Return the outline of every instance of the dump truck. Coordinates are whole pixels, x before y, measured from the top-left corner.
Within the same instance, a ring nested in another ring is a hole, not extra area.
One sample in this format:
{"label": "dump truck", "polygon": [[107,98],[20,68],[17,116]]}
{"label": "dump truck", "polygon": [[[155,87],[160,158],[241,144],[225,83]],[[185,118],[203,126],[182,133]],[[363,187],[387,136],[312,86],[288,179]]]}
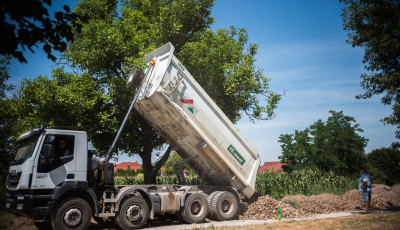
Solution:
{"label": "dump truck", "polygon": [[[115,222],[123,229],[135,229],[143,227],[148,220],[164,214],[175,214],[184,223],[201,223],[206,217],[216,220],[232,220],[237,216],[239,205],[243,199],[251,197],[254,193],[256,177],[260,162],[260,156],[222,111],[174,55],[174,46],[168,43],[145,56],[144,60],[148,63],[145,71],[133,70],[127,79],[127,87],[134,92],[132,103],[110,148],[102,161],[96,158],[97,152],[88,149],[88,137],[86,132],[78,128],[65,127],[53,128],[39,127],[25,132],[17,139],[15,159],[11,163],[6,183],[7,191],[5,206],[8,211],[30,216],[38,228],[69,229],[85,229],[89,226],[92,216],[98,223]],[[179,181],[178,185],[114,185],[114,165],[110,160],[127,120],[134,108],[183,159],[174,166]],[[186,185],[182,167],[186,162],[205,181],[207,185]]]}

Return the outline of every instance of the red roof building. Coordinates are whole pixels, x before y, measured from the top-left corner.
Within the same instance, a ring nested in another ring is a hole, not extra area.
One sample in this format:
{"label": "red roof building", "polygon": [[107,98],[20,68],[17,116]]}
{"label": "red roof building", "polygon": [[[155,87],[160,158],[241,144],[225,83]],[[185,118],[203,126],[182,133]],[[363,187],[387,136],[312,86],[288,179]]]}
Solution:
{"label": "red roof building", "polygon": [[286,165],[285,164],[280,162],[281,161],[275,161],[273,162],[266,162],[262,165],[260,167],[258,171],[258,173],[262,173],[266,171],[278,171],[282,170],[282,165]]}
{"label": "red roof building", "polygon": [[114,168],[114,172],[115,172],[119,169],[121,169],[125,170],[130,169],[136,171],[139,169],[142,169],[142,165],[136,162],[121,162],[123,163],[116,164]]}

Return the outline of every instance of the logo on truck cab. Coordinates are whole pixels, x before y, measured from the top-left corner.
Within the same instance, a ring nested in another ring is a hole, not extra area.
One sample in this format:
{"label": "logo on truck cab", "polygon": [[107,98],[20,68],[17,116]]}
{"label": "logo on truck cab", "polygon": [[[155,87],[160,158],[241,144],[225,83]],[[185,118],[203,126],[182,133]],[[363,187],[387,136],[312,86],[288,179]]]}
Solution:
{"label": "logo on truck cab", "polygon": [[231,153],[231,154],[239,163],[239,164],[243,165],[245,162],[245,160],[238,152],[233,146],[234,145],[230,145],[227,150]]}

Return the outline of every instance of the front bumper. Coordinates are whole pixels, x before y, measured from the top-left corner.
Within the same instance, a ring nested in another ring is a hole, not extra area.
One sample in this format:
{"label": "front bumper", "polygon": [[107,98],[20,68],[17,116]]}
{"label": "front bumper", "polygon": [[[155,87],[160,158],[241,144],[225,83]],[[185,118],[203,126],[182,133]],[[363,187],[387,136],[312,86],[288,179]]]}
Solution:
{"label": "front bumper", "polygon": [[53,197],[50,195],[36,195],[28,194],[24,192],[7,193],[5,201],[5,207],[7,211],[14,213],[21,214],[25,214],[31,216],[46,216],[50,215],[54,207],[55,201],[51,199]]}

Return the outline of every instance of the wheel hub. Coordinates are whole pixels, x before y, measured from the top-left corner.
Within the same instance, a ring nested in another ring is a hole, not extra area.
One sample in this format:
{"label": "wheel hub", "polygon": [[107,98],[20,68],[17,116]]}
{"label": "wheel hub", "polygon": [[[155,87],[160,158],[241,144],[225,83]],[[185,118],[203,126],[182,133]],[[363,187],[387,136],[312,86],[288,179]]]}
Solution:
{"label": "wheel hub", "polygon": [[221,205],[222,212],[226,213],[226,214],[231,212],[233,207],[232,206],[232,201],[229,199],[224,199]]}
{"label": "wheel hub", "polygon": [[132,205],[127,209],[126,213],[127,219],[131,222],[133,222],[139,220],[141,217],[141,208],[137,205]]}
{"label": "wheel hub", "polygon": [[82,218],[82,213],[79,209],[75,208],[72,208],[68,210],[67,211],[64,215],[64,217],[63,219],[65,224],[70,227],[74,227],[78,225],[81,222]]}
{"label": "wheel hub", "polygon": [[194,202],[191,207],[191,212],[195,215],[197,215],[200,211],[201,207],[200,206],[197,202]]}

